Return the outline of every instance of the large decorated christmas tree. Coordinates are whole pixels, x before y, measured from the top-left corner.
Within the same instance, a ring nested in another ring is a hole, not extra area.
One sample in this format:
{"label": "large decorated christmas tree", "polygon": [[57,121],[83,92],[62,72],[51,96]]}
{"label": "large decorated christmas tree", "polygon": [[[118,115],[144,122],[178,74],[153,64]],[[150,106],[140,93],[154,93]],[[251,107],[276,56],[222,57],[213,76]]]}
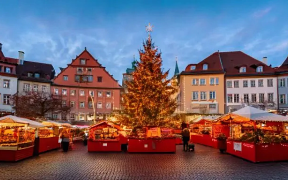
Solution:
{"label": "large decorated christmas tree", "polygon": [[136,61],[136,68],[132,75],[134,79],[125,82],[128,89],[128,93],[124,94],[123,98],[124,98],[123,104],[124,108],[124,114],[121,119],[122,119],[122,124],[133,127],[158,126],[168,126],[171,122],[171,116],[174,112],[176,108],[176,100],[171,98],[176,91],[176,89],[170,85],[170,79],[168,79],[168,75],[169,71],[163,72],[162,68],[162,61],[161,54],[152,42],[150,34],[153,28],[149,25],[146,29],[148,33],[148,38],[145,43],[143,43],[144,50],[139,50],[140,57],[140,61]]}

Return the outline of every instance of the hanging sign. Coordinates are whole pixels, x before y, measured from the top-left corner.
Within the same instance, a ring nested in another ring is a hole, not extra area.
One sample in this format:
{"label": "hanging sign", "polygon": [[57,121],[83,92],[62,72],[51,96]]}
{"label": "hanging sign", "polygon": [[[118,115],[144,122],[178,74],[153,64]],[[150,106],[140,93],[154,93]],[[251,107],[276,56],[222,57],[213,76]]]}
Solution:
{"label": "hanging sign", "polygon": [[107,143],[103,143],[103,146],[107,146]]}
{"label": "hanging sign", "polygon": [[237,151],[242,151],[242,143],[238,143],[234,142],[234,150]]}

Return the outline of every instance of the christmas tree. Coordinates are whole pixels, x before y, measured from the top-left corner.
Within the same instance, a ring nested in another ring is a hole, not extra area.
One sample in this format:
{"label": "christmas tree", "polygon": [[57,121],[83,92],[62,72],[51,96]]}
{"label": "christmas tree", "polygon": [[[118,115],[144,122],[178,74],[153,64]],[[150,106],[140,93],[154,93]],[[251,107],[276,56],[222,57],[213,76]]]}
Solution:
{"label": "christmas tree", "polygon": [[145,43],[143,43],[144,50],[139,50],[140,57],[140,61],[136,61],[136,68],[132,75],[134,80],[125,82],[128,89],[128,93],[124,94],[123,98],[124,100],[123,105],[125,109],[124,112],[124,118],[122,115],[122,124],[134,127],[157,126],[166,126],[172,122],[170,117],[174,112],[176,108],[176,103],[175,99],[170,98],[176,91],[176,89],[170,85],[170,80],[167,78],[169,71],[163,72],[161,68],[162,64],[161,54],[152,42],[150,32],[153,29],[148,29],[148,38]]}

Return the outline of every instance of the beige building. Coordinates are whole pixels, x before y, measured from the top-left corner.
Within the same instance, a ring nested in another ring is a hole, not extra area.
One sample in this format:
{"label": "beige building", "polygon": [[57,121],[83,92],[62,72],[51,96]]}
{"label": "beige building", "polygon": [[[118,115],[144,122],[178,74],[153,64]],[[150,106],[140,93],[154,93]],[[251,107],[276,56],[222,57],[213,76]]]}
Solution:
{"label": "beige building", "polygon": [[221,60],[218,51],[197,64],[189,64],[186,68],[180,75],[180,110],[182,113],[211,114],[224,114],[225,108],[225,88],[224,73]]}

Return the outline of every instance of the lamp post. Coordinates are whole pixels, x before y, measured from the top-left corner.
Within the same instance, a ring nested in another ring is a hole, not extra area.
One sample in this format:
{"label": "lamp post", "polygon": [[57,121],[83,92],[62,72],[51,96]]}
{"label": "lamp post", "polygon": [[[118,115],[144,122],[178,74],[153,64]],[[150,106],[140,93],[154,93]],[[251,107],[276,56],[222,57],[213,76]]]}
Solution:
{"label": "lamp post", "polygon": [[96,116],[96,112],[95,109],[94,100],[91,94],[90,93],[91,102],[92,100],[93,114],[93,120],[95,125],[96,123],[96,118],[95,120]]}

